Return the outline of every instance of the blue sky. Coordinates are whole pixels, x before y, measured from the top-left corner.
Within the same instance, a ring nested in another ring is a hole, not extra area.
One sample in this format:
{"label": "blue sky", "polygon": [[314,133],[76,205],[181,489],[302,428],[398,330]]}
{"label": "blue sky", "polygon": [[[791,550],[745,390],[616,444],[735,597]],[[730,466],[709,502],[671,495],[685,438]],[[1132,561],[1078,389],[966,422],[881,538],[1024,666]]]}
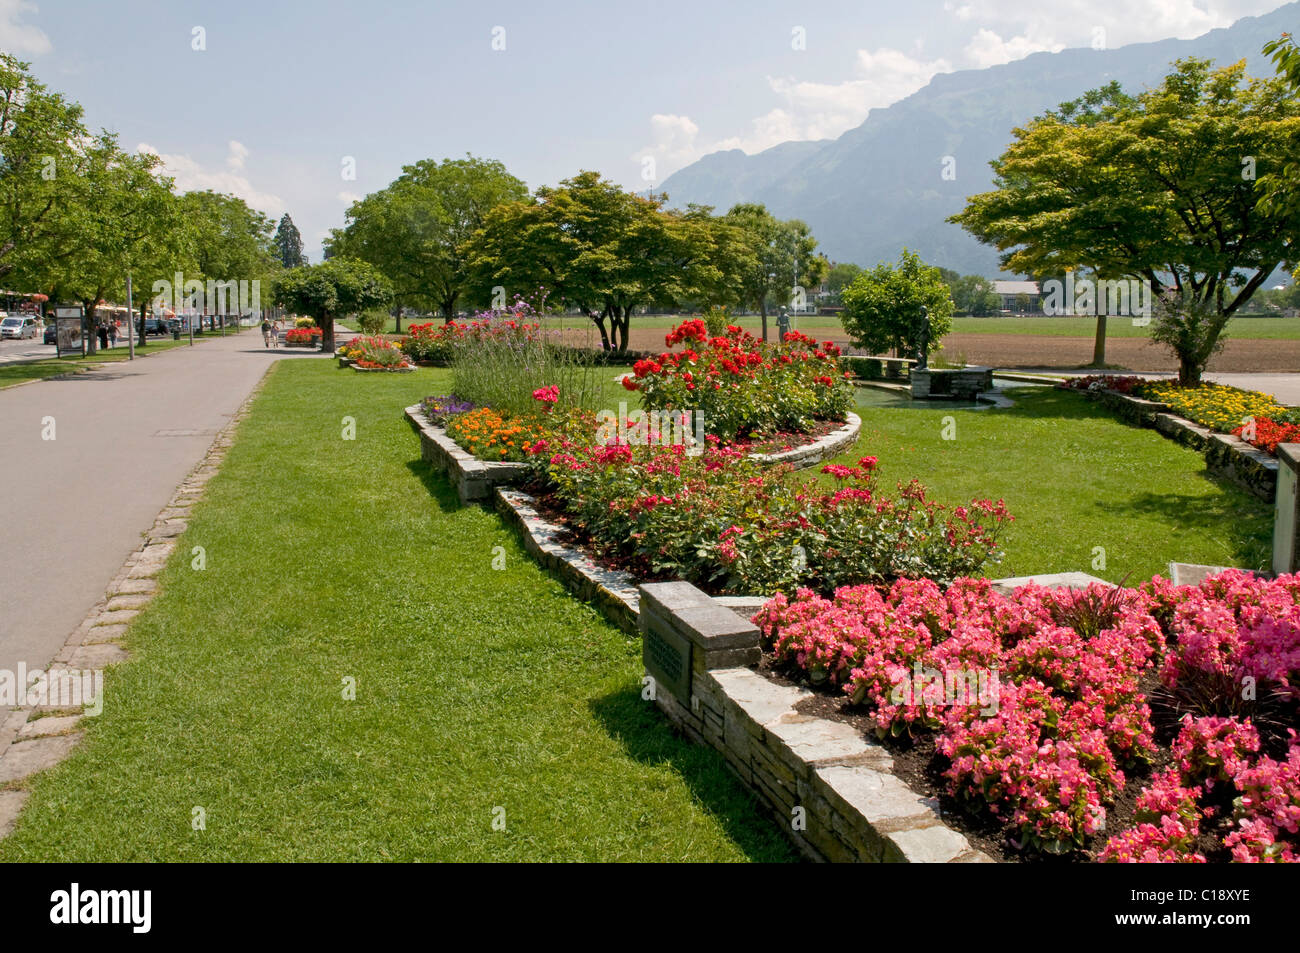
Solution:
{"label": "blue sky", "polygon": [[[887,105],[922,87],[934,73],[993,65],[1043,50],[1193,36],[1281,6],[1276,0],[930,0],[915,2],[571,2],[409,2],[138,0],[0,0],[0,48],[30,61],[42,82],[85,105],[89,125],[117,131],[125,148],[157,151],[180,187],[231,191],[276,218],[287,210],[298,224],[313,261],[327,229],[341,225],[349,202],[390,182],[407,162],[466,154],[497,158],[533,188],[591,167],[632,189],[654,187],[676,169],[717,148],[762,149],[788,139],[831,138],[860,123],[870,108]],[[346,158],[355,159],[355,179],[345,178]]]}

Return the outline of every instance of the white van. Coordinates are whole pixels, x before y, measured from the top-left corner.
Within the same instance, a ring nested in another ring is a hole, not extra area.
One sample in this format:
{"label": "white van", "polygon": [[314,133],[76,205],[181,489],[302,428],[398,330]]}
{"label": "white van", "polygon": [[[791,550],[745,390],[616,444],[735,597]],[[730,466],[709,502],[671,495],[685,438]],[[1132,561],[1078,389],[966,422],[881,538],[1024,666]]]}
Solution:
{"label": "white van", "polygon": [[9,315],[4,312],[0,312],[0,339],[16,339],[35,338],[40,336],[42,329],[39,319],[30,316],[18,315]]}

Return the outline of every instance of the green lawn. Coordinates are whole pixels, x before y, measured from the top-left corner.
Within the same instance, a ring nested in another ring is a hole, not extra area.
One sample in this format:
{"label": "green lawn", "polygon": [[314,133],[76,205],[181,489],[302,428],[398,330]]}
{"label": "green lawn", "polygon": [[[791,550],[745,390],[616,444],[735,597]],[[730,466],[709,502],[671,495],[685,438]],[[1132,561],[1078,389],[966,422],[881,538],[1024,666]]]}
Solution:
{"label": "green lawn", "polygon": [[[104,708],[73,757],[37,780],[16,832],[0,843],[0,860],[129,861],[158,860],[789,860],[793,856],[773,823],[760,814],[715,753],[679,739],[640,695],[640,646],[537,568],[499,517],[478,507],[460,507],[447,483],[419,461],[419,442],[400,410],[424,395],[447,391],[447,371],[422,370],[410,375],[358,375],[322,361],[279,362],[162,578],[162,593],[129,629],[132,661],[108,673]],[[191,547],[206,548],[207,569],[190,569]],[[356,440],[339,439],[347,416],[356,419]],[[356,701],[342,699],[344,678],[356,678]],[[191,829],[195,806],[206,811],[206,831]],[[505,831],[492,829],[496,807],[505,808]],[[491,568],[503,551],[505,569]]]}
{"label": "green lawn", "polygon": [[[1075,393],[1026,386],[1006,392],[1018,403],[1013,408],[974,410],[859,408],[864,430],[855,450],[835,461],[847,463],[867,454],[879,457],[882,488],[916,477],[930,488],[932,498],[956,505],[977,497],[1003,498],[1016,520],[1006,531],[1004,561],[986,568],[989,576],[1008,576],[1080,570],[1117,582],[1128,574],[1129,585],[1166,572],[1170,560],[1266,569],[1271,547],[1272,507],[1206,471],[1203,454],[1179,445],[1152,430],[1123,424],[1106,410]],[[1094,568],[1095,546],[1105,550],[1105,569]],[[951,415],[955,439],[943,440],[945,419]]]}

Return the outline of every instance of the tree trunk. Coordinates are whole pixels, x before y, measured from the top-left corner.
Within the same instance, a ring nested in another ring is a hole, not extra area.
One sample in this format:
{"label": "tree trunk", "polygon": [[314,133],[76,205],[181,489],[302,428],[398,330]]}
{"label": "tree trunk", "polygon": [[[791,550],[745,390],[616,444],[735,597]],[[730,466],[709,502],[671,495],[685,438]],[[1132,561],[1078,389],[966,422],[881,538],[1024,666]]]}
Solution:
{"label": "tree trunk", "polygon": [[322,339],[321,337],[321,351],[327,353],[332,353],[335,351],[334,328],[334,316],[327,312],[321,318]]}
{"label": "tree trunk", "polygon": [[587,311],[583,311],[597,328],[600,334],[602,350],[607,352],[611,350],[611,345],[604,321],[604,314],[598,314]]}
{"label": "tree trunk", "polygon": [[1097,319],[1092,366],[1099,368],[1105,366],[1106,356],[1106,346],[1107,314],[1098,314]]}
{"label": "tree trunk", "polygon": [[399,303],[396,310],[395,333],[401,334],[402,330],[401,326],[403,314],[403,306]]}
{"label": "tree trunk", "polygon": [[97,304],[98,296],[93,301],[83,302],[83,307],[86,324],[89,330],[87,337],[87,348],[86,352],[89,356],[98,352],[98,329],[96,319]]}
{"label": "tree trunk", "polygon": [[766,304],[766,296],[764,295],[760,302],[761,326],[761,335],[764,342],[768,341],[768,328]]}
{"label": "tree trunk", "polygon": [[1202,369],[1200,362],[1191,357],[1180,355],[1179,382],[1181,386],[1196,386],[1200,384]]}

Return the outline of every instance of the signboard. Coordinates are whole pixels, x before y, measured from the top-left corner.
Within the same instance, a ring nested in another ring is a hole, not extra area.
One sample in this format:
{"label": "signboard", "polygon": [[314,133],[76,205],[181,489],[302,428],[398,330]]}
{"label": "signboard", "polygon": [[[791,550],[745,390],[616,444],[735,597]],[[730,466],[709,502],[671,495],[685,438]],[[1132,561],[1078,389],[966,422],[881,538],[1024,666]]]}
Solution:
{"label": "signboard", "polygon": [[643,661],[647,671],[653,678],[679,700],[689,703],[691,676],[691,643],[683,636],[664,625],[653,625],[643,630]]}
{"label": "signboard", "polygon": [[[80,308],[57,308],[56,313],[56,345],[58,357],[74,355],[85,356],[85,321]],[[75,312],[71,316],[64,313],[70,311]]]}

